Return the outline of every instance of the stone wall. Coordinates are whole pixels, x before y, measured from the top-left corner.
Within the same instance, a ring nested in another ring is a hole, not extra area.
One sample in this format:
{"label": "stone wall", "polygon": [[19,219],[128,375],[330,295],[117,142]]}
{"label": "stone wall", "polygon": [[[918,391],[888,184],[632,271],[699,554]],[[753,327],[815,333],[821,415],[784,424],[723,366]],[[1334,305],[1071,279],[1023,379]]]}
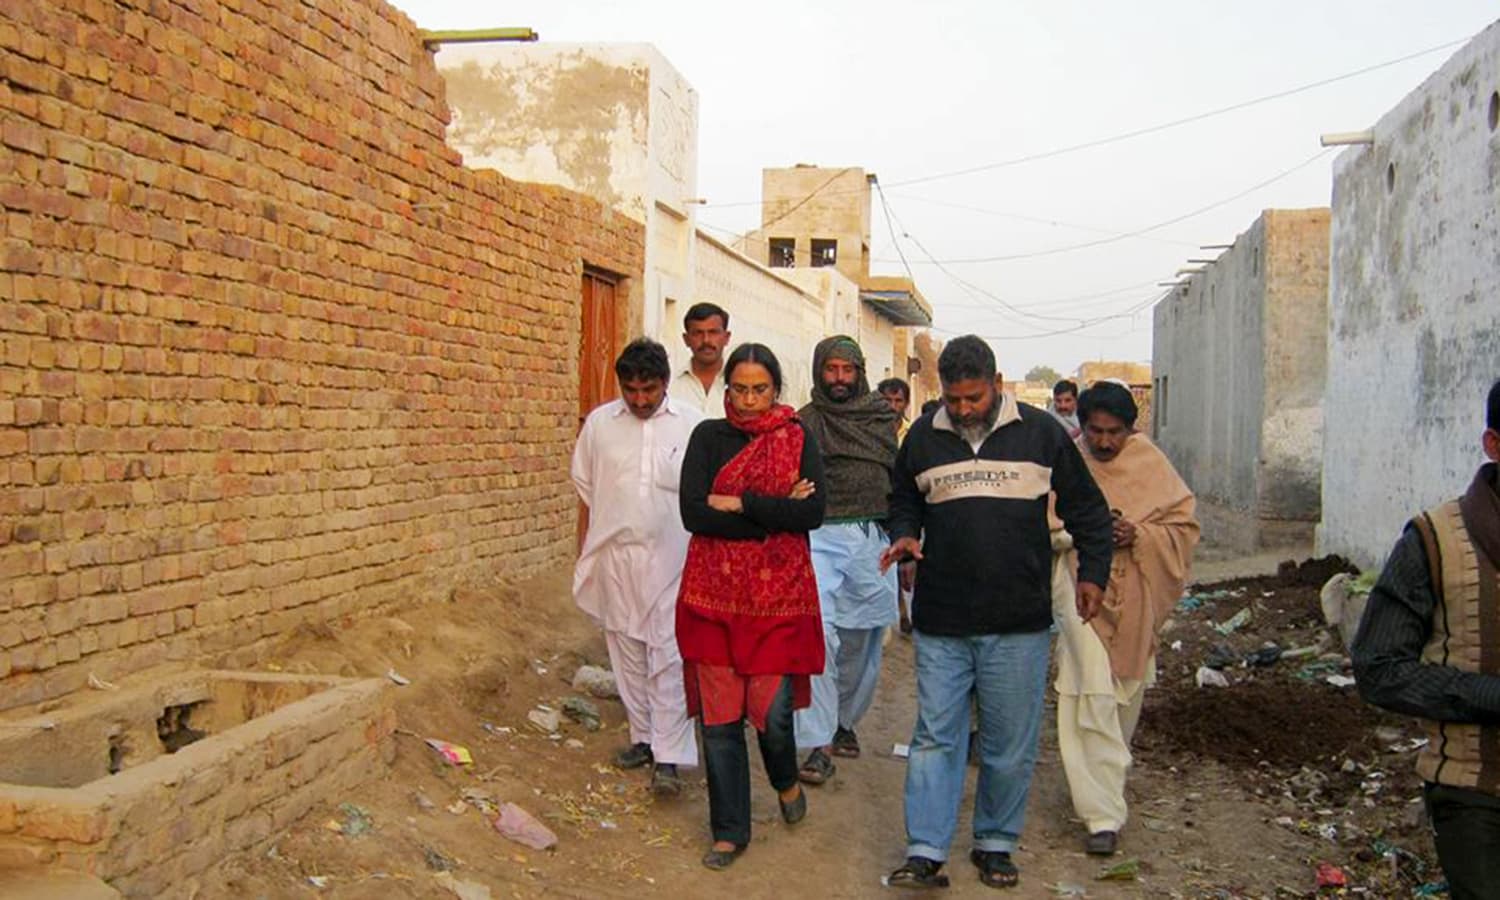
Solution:
{"label": "stone wall", "polygon": [[576,505],[565,471],[576,421],[580,281],[585,263],[640,280],[643,228],[580,195],[467,170],[445,142],[445,88],[413,22],[378,0],[104,3],[93,0],[47,0],[0,7],[0,490],[0,707],[20,705],[80,688],[91,671],[104,678],[170,659],[236,656],[305,620],[337,617],[441,589],[480,571],[522,577],[569,559]]}
{"label": "stone wall", "polygon": [[1324,404],[1329,440],[1324,444],[1320,551],[1343,554],[1363,567],[1382,561],[1410,515],[1463,491],[1483,457],[1480,448],[1485,393],[1500,374],[1500,305],[1495,298],[1500,275],[1500,29],[1500,22],[1480,33],[1374,125],[1374,145],[1348,149],[1336,159],[1334,176],[1327,389]]}

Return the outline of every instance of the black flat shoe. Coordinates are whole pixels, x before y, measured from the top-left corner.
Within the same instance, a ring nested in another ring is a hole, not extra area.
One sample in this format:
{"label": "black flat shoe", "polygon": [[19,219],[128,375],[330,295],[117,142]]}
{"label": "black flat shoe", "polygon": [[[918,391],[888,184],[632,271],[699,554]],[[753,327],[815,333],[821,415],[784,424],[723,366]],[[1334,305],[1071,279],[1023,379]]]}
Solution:
{"label": "black flat shoe", "polygon": [[664,798],[678,797],[681,793],[683,785],[675,764],[659,764],[655,765],[650,786],[651,792],[656,796]]}
{"label": "black flat shoe", "polygon": [[1006,888],[1015,887],[1019,882],[1019,870],[1012,861],[1010,853],[1001,851],[983,851],[975,849],[971,851],[970,859],[979,870],[980,882],[990,888]]}
{"label": "black flat shoe", "polygon": [[711,848],[702,858],[701,862],[706,868],[717,871],[725,869],[732,865],[737,858],[744,853],[747,845],[738,845],[728,851]]}
{"label": "black flat shoe", "polygon": [[1085,850],[1088,855],[1099,856],[1111,856],[1116,853],[1118,841],[1118,834],[1114,831],[1102,831],[1089,835],[1085,842]]}
{"label": "black flat shoe", "polygon": [[783,801],[778,797],[781,814],[785,823],[791,825],[798,823],[805,817],[807,810],[807,792],[799,787],[798,797],[790,802]]}
{"label": "black flat shoe", "polygon": [[652,763],[654,759],[649,743],[636,743],[618,752],[614,758],[614,764],[621,769],[635,769]]}

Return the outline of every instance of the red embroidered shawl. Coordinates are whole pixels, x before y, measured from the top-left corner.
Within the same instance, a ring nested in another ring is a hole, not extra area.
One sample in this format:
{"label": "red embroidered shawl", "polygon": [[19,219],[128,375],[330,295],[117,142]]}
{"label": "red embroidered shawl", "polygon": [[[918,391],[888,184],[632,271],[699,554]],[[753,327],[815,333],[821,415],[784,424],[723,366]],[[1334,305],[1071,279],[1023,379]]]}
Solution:
{"label": "red embroidered shawl", "polygon": [[[824,648],[817,590],[806,532],[773,532],[761,540],[729,539],[693,534],[683,573],[676,611],[678,645],[684,662],[732,667],[739,675],[819,675],[824,669]],[[752,436],[751,442],[717,472],[711,491],[717,495],[787,497],[800,477],[804,433],[791,407],[780,404],[754,419],[743,419],[726,403],[727,421]]]}

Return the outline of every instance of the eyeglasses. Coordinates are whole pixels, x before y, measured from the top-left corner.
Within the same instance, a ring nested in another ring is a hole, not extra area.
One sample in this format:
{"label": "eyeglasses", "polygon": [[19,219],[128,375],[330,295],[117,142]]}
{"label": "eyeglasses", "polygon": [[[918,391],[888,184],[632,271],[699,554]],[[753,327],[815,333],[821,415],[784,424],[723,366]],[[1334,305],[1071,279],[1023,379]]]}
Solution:
{"label": "eyeglasses", "polygon": [[730,392],[737,397],[742,398],[752,394],[757,397],[765,397],[772,391],[773,385],[769,383],[755,384],[757,385],[730,384],[729,387]]}

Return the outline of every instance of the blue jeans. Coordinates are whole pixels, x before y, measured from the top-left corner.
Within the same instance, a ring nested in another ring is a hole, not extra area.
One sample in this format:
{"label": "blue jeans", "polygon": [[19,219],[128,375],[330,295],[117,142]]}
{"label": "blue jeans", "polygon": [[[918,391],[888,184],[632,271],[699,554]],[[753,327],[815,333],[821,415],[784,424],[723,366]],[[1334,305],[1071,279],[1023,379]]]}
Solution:
{"label": "blue jeans", "polygon": [[975,850],[1013,852],[1019,838],[1037,754],[1051,637],[1046,630],[1032,633],[945,637],[918,632],[914,635],[918,694],[918,710],[905,781],[905,821],[909,855],[946,862],[963,797],[968,748],[971,688],[976,693],[979,707],[981,757],[973,817]]}

